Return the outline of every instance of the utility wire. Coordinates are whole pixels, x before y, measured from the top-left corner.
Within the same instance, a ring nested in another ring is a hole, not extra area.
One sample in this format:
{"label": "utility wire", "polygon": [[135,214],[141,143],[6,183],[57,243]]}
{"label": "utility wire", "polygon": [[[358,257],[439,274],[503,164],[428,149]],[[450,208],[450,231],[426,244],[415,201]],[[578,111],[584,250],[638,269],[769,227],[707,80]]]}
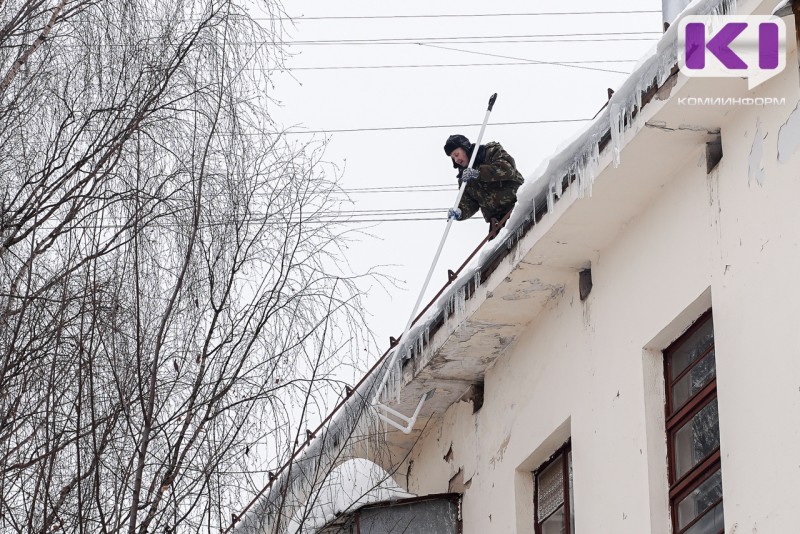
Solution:
{"label": "utility wire", "polygon": [[[662,10],[618,10],[614,11],[533,12],[523,13],[492,13],[470,14],[432,14],[410,15],[373,15],[351,16],[306,16],[302,15],[279,17],[253,17],[242,14],[232,14],[232,16],[238,16],[254,21],[285,21],[296,22],[318,20],[391,20],[414,19],[459,18],[522,17],[555,16],[633,15],[644,14],[661,14]],[[204,20],[196,17],[181,18],[182,21],[194,22]],[[142,22],[164,22],[164,19],[136,19]]]}
{"label": "utility wire", "polygon": [[569,68],[574,68],[621,74],[629,74],[628,72],[594,67],[589,67],[567,63],[541,61],[502,55],[468,50],[425,43],[417,43],[423,46],[471,54],[493,57],[512,60],[528,62],[536,64],[557,65]]}
{"label": "utility wire", "polygon": [[[338,70],[361,69],[391,69],[414,68],[438,68],[461,67],[486,67],[509,66],[534,66],[541,63],[534,62],[531,60],[519,62],[491,63],[431,64],[386,65],[346,66],[323,66],[301,67],[289,67],[284,69],[288,71],[319,70]],[[544,64],[557,65],[599,64],[614,63],[635,62],[638,60],[632,59],[622,59],[618,60],[597,60],[575,61],[551,62],[540,62]],[[259,70],[276,70],[264,68]]]}
{"label": "utility wire", "polygon": [[402,42],[435,41],[469,40],[482,39],[489,39],[493,40],[502,39],[558,38],[587,37],[618,36],[638,36],[647,35],[660,36],[662,32],[656,31],[638,31],[636,32],[599,32],[577,33],[545,34],[476,36],[420,37],[379,38],[365,39],[342,39],[320,40],[293,40],[282,41],[283,44],[332,44]]}
{"label": "utility wire", "polygon": [[[283,133],[290,134],[313,134],[342,133],[363,132],[386,131],[412,130],[427,129],[452,128],[461,128],[478,127],[482,124],[452,124],[448,125],[434,125],[386,127],[338,129],[312,130],[288,130]],[[503,122],[493,122],[492,126],[526,125],[537,124],[584,122],[592,119],[560,119],[556,120],[545,120],[525,121]]]}
{"label": "utility wire", "polygon": [[[365,219],[352,217],[342,218],[326,216],[316,219],[294,220],[276,220],[275,224],[286,225],[335,224],[356,224],[390,222],[429,221],[446,221],[447,217],[446,211],[443,207],[441,217],[392,217]],[[117,230],[127,228],[135,229],[135,224],[103,223],[96,224],[71,224],[62,228],[62,234],[74,230]],[[263,219],[254,219],[246,221],[238,221],[202,222],[198,224],[198,228],[209,228],[230,225],[245,226],[263,225],[267,222]],[[184,228],[191,224],[178,224],[162,222],[154,222],[144,227],[139,226],[139,230],[147,230]],[[45,231],[55,230],[57,228],[41,226],[38,230]],[[479,220],[483,222],[480,218],[471,218],[467,220]],[[397,214],[395,215],[414,215],[412,214]]]}
{"label": "utility wire", "polygon": [[445,187],[453,184],[421,184],[419,185],[389,186],[368,187],[362,188],[354,188],[344,190],[350,192],[358,192],[362,191],[366,192],[371,191],[396,190],[402,190],[404,191],[412,189],[435,188]]}
{"label": "utility wire", "polygon": [[[331,191],[332,195],[337,195],[342,194],[346,195],[361,194],[411,194],[428,193],[451,192],[455,189],[457,190],[457,183],[455,180],[447,184],[438,184],[428,185],[410,186],[362,188],[342,189]],[[203,197],[212,198],[226,197],[226,193],[205,193]],[[270,194],[257,192],[252,195],[256,198],[266,197]]]}
{"label": "utility wire", "polygon": [[650,14],[661,13],[661,10],[629,10],[627,11],[619,10],[617,11],[583,11],[561,12],[540,12],[518,13],[496,13],[474,14],[441,14],[419,15],[373,15],[351,16],[307,16],[285,17],[256,17],[252,20],[287,20],[296,22],[306,20],[364,20],[387,19],[418,19],[441,18],[472,18],[495,17],[517,17],[540,16],[586,15],[603,15]]}
{"label": "utility wire", "polygon": [[[331,46],[344,45],[348,46],[397,45],[424,44],[428,41],[447,44],[487,44],[552,43],[612,42],[635,41],[658,41],[658,36],[620,37],[607,38],[587,36],[588,38],[544,38],[545,36],[521,36],[521,38],[502,38],[482,37],[474,38],[462,37],[431,39],[426,38],[398,40],[341,40],[319,41],[284,41],[280,44],[288,45],[309,46],[318,45]],[[277,43],[262,41],[235,43],[260,45]]]}
{"label": "utility wire", "polygon": [[[318,129],[314,130],[292,129],[300,126],[293,126],[281,131],[249,131],[245,132],[215,131],[213,135],[217,137],[243,137],[260,136],[268,138],[272,136],[317,134],[346,133],[389,131],[407,131],[433,129],[478,127],[482,124],[465,124],[418,125],[377,127]],[[493,122],[491,126],[506,126],[584,122],[592,120],[591,118],[577,118],[575,119],[562,119],[501,122]],[[183,136],[163,135],[160,139],[169,139],[186,140]],[[201,134],[207,136],[207,131]]]}
{"label": "utility wire", "polygon": [[388,194],[406,194],[429,193],[441,193],[443,192],[448,193],[457,191],[458,187],[457,183],[454,179],[454,182],[446,187],[417,190],[410,190],[406,191],[402,190],[386,190],[362,191],[348,192],[347,195],[362,194],[377,194],[381,195]]}

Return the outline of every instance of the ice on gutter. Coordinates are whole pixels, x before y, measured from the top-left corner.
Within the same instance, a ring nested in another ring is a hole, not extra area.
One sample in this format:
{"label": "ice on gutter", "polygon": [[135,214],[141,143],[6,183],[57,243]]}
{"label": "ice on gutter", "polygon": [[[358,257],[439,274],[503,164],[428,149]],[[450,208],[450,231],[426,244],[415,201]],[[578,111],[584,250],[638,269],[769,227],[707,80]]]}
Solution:
{"label": "ice on gutter", "polygon": [[642,127],[641,122],[633,119],[634,111],[642,108],[642,95],[652,86],[661,86],[670,75],[677,62],[677,33],[678,23],[684,16],[709,14],[716,15],[732,13],[736,6],[736,0],[694,0],[681,13],[655,46],[640,59],[627,79],[617,88],[602,112],[571,139],[564,143],[531,174],[518,192],[518,205],[505,228],[492,246],[488,247],[477,261],[481,262],[496,249],[504,246],[503,237],[521,225],[525,218],[530,216],[530,211],[536,197],[546,190],[550,211],[564,177],[575,176],[581,194],[588,195],[599,169],[599,142],[610,131],[613,165],[619,165],[625,140]]}
{"label": "ice on gutter", "polygon": [[[640,60],[631,74],[614,93],[603,111],[572,138],[564,143],[530,175],[518,192],[518,203],[504,229],[465,269],[462,275],[430,308],[395,349],[403,352],[391,372],[384,397],[397,400],[402,386],[402,363],[413,355],[423,364],[432,354],[430,337],[440,325],[443,318],[458,324],[465,320],[467,300],[471,291],[481,283],[483,266],[493,257],[511,250],[539,215],[536,211],[546,197],[547,212],[551,212],[559,196],[564,178],[575,177],[575,186],[581,195],[590,195],[594,181],[600,171],[600,143],[610,136],[606,150],[611,150],[612,164],[619,166],[626,141],[642,127],[640,117],[634,113],[642,108],[642,94],[654,85],[661,86],[670,75],[673,67],[677,62],[677,30],[679,19],[689,15],[716,15],[732,13],[736,6],[736,0],[695,0],[685,8],[654,48]],[[324,486],[326,474],[343,461],[355,457],[347,450],[353,447],[353,437],[358,436],[358,446],[371,448],[370,454],[379,455],[385,445],[382,441],[386,428],[369,408],[369,401],[385,370],[388,352],[381,365],[377,365],[339,409],[333,417],[295,460],[281,472],[265,494],[237,525],[237,531],[252,532],[288,532],[289,521],[308,505],[309,499]],[[281,518],[280,528],[275,529],[277,517]]]}

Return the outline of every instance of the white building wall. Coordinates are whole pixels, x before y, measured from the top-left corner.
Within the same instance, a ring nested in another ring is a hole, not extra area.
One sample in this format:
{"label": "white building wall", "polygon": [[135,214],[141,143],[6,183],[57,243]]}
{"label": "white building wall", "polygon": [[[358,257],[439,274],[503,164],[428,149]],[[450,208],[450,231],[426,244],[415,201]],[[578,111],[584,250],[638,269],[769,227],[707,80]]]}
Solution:
{"label": "white building wall", "polygon": [[[592,257],[593,292],[585,303],[578,300],[577,281],[545,309],[526,332],[485,374],[485,405],[476,415],[464,401],[451,407],[440,422],[427,430],[413,451],[409,490],[418,494],[448,491],[448,482],[460,469],[464,484],[463,521],[465,534],[492,532],[533,533],[532,472],[568,438],[572,439],[576,525],[578,533],[669,533],[662,357],[660,352],[713,303],[716,346],[726,532],[794,533],[800,518],[800,412],[799,285],[795,282],[800,272],[800,155],[794,154],[785,164],[777,161],[777,133],[798,100],[796,68],[761,86],[752,96],[792,96],[787,107],[741,107],[723,118],[720,113],[724,156],[716,171],[706,175],[703,146],[686,156],[686,165],[649,206],[644,206],[613,243]],[[763,184],[747,177],[757,121],[763,138]]]}
{"label": "white building wall", "polygon": [[[721,442],[726,524],[748,532],[796,532],[800,523],[800,396],[800,344],[798,340],[800,288],[796,282],[800,267],[800,216],[797,201],[800,196],[800,155],[796,153],[785,163],[777,162],[777,140],[780,128],[796,106],[798,85],[797,68],[788,67],[785,76],[767,83],[760,91],[765,95],[793,95],[785,109],[745,108],[726,124],[730,145],[725,147],[725,171],[719,178],[717,212],[719,232],[715,235],[714,268],[712,288],[717,346]],[[762,134],[764,181],[748,180],[748,169],[759,120]],[[791,56],[788,65],[796,65],[796,56]]]}

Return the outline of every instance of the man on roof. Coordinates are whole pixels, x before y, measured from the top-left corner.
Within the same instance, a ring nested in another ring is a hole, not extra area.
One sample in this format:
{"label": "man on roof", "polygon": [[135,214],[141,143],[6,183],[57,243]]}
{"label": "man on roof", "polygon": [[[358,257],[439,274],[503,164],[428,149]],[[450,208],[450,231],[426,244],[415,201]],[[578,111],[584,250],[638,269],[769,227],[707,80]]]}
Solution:
{"label": "man on roof", "polygon": [[452,160],[454,168],[458,169],[458,183],[460,187],[463,181],[467,183],[458,208],[450,208],[447,218],[460,221],[468,219],[480,209],[485,220],[490,223],[490,233],[497,228],[492,228],[492,220],[499,222],[511,211],[517,200],[516,191],[525,180],[516,168],[514,159],[496,142],[489,142],[477,148],[477,152],[472,168],[466,168],[475,147],[464,135],[456,134],[449,137],[444,147],[445,152]]}

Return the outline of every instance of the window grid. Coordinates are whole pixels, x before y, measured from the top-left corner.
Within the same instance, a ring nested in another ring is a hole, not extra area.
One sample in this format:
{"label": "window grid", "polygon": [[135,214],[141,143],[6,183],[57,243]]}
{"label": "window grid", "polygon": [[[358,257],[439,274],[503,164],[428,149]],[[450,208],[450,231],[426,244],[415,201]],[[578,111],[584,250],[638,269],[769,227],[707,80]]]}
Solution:
{"label": "window grid", "polygon": [[[570,459],[571,455],[571,445],[569,440],[533,473],[534,487],[534,518],[535,534],[544,534],[543,530],[543,526],[549,518],[553,516],[559,509],[563,509],[564,519],[564,525],[563,534],[574,534],[572,512],[573,514],[573,508],[571,500],[572,472]],[[557,462],[560,464],[562,485],[562,503],[553,510],[548,512],[545,517],[540,517],[539,480],[540,475]]]}
{"label": "window grid", "polygon": [[[665,406],[668,455],[669,491],[673,532],[677,534],[695,532],[692,528],[705,519],[707,515],[716,513],[716,507],[722,503],[723,499],[722,495],[699,511],[696,516],[679,528],[679,514],[678,505],[719,471],[721,464],[720,448],[718,444],[704,457],[699,459],[680,476],[677,476],[676,468],[678,461],[675,440],[677,432],[689,424],[700,411],[714,403],[717,397],[715,361],[713,374],[701,388],[688,396],[679,406],[674,407],[673,388],[709,355],[713,353],[714,349],[712,314],[710,309],[694,323],[691,328],[664,351],[664,371],[666,390],[666,402]],[[695,353],[693,360],[673,378],[672,376],[673,359],[680,349],[686,349],[686,344],[692,341],[692,336],[710,325],[711,329],[710,345]],[[715,534],[724,534],[724,527],[713,532]],[[719,433],[717,421],[716,433]]]}

